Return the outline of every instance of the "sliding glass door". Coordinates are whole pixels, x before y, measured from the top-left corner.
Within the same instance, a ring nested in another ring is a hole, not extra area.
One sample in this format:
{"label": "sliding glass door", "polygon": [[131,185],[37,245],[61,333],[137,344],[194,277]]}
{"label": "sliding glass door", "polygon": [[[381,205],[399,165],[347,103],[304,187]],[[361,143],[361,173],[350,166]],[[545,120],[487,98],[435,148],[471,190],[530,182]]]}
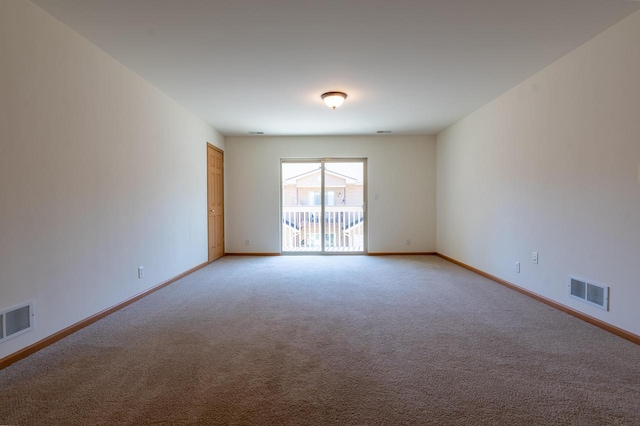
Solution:
{"label": "sliding glass door", "polygon": [[366,253],[366,159],[307,159],[303,160],[281,160],[281,241],[283,253]]}

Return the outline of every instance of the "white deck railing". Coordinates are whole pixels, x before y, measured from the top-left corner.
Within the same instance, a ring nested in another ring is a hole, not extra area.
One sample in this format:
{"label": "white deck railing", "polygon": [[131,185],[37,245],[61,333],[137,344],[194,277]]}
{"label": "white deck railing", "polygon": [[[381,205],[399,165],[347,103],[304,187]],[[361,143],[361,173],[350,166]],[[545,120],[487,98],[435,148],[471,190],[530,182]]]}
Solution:
{"label": "white deck railing", "polygon": [[[324,218],[324,238],[326,251],[350,251],[355,252],[364,251],[364,226],[364,212],[362,206],[326,206]],[[321,213],[321,206],[294,206],[290,207],[283,207],[282,230],[283,251],[318,251],[322,249],[320,236],[322,228]]]}

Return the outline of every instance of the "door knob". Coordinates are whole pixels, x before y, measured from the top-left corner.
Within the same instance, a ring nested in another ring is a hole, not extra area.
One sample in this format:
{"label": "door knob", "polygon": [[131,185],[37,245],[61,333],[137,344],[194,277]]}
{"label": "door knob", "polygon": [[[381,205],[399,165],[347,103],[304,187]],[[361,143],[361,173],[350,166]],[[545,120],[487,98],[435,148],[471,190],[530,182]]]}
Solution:
{"label": "door knob", "polygon": [[210,209],[209,211],[210,213],[214,213],[214,209]]}

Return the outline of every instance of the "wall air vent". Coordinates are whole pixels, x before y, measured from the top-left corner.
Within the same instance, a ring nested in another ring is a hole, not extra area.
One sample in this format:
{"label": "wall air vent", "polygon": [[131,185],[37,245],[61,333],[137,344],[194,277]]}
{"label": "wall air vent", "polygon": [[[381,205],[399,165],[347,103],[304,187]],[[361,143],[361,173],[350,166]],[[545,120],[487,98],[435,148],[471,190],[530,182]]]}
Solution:
{"label": "wall air vent", "polygon": [[33,302],[28,302],[0,311],[0,343],[11,338],[18,336],[33,329],[35,315],[33,307]]}
{"label": "wall air vent", "polygon": [[569,295],[574,298],[607,311],[609,310],[609,287],[593,283],[574,277],[570,276],[568,285],[569,291]]}

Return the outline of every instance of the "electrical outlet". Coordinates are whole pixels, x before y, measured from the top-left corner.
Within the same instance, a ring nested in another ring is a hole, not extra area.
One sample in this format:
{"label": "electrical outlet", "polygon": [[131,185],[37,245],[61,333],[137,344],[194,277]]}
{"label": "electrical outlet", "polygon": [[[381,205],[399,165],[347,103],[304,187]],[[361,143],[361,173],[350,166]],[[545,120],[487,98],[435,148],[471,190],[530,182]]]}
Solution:
{"label": "electrical outlet", "polygon": [[247,239],[245,241],[245,246],[250,246],[250,241],[251,240]]}
{"label": "electrical outlet", "polygon": [[520,262],[515,262],[515,271],[516,273],[520,273]]}
{"label": "electrical outlet", "polygon": [[138,279],[142,279],[144,276],[144,268],[143,266],[139,266],[138,269]]}
{"label": "electrical outlet", "polygon": [[538,264],[538,252],[533,252],[532,257],[533,262],[534,264]]}
{"label": "electrical outlet", "polygon": [[412,239],[408,238],[406,240],[406,245],[410,246],[411,244],[411,240]]}

